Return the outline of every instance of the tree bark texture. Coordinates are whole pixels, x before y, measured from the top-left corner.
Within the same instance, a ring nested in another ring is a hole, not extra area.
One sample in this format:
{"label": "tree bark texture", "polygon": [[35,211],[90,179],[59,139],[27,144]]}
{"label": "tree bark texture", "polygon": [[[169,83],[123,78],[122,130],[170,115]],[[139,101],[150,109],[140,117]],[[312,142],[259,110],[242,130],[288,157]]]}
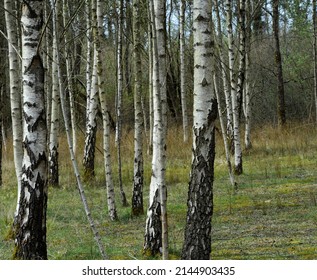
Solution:
{"label": "tree bark texture", "polygon": [[141,54],[140,27],[140,0],[133,0],[133,34],[134,44],[133,55],[134,61],[133,59],[135,77],[134,90],[134,158],[134,173],[133,182],[132,205],[132,215],[136,216],[144,214],[143,197],[143,179],[144,175],[143,168],[143,120],[141,99],[142,97],[142,79],[141,81],[142,73]]}
{"label": "tree bark texture", "polygon": [[150,187],[150,192],[149,207],[147,213],[144,250],[152,255],[162,252],[163,256],[167,257],[167,226],[165,209],[166,205],[166,184],[165,180],[166,164],[166,148],[165,144],[166,138],[166,64],[165,39],[166,26],[165,24],[165,1],[150,1],[151,16],[153,40],[153,124],[153,144],[152,167],[152,173]]}
{"label": "tree bark texture", "polygon": [[43,5],[44,1],[30,1],[23,1],[21,24],[22,22],[22,59],[23,111],[23,145],[24,153],[22,165],[22,178],[21,185],[20,206],[17,219],[16,230],[15,250],[14,257],[17,259],[47,259],[46,232],[47,185],[47,162],[46,149],[47,139],[44,88],[44,69],[38,48],[43,22]]}
{"label": "tree bark texture", "polygon": [[213,87],[212,62],[214,45],[212,40],[211,23],[211,2],[202,0],[194,0],[193,4],[194,58],[194,90],[193,135],[192,162],[187,204],[188,209],[185,230],[185,238],[182,253],[182,259],[209,259],[211,250],[211,219],[213,211],[213,188],[214,168],[215,146],[215,138],[214,131],[217,114],[217,103]]}

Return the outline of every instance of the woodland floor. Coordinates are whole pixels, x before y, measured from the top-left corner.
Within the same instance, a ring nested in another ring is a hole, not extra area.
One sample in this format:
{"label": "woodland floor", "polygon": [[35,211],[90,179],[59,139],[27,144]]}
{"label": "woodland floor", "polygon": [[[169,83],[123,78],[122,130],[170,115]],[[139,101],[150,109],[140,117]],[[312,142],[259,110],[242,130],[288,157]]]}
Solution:
{"label": "woodland floor", "polygon": [[[215,165],[213,229],[211,259],[295,259],[299,260],[317,259],[317,132],[312,124],[295,124],[281,133],[271,126],[258,129],[252,134],[253,148],[249,151],[244,151],[244,173],[237,178],[238,190],[234,191],[229,182],[221,137],[217,138],[217,151]],[[61,145],[61,188],[49,188],[49,195],[47,229],[47,238],[49,259],[101,259],[87,221],[76,186],[65,143]],[[130,207],[122,208],[118,189],[116,194],[119,221],[112,222],[107,218],[106,197],[104,184],[102,155],[97,150],[96,169],[96,180],[85,185],[85,191],[92,214],[107,252],[111,259],[150,259],[142,253],[143,238],[146,215],[135,218],[130,217]],[[191,143],[182,144],[181,130],[175,129],[170,131],[167,145],[168,153],[168,166],[167,170],[169,241],[170,258],[178,260],[181,251],[186,214],[187,187],[191,154]],[[13,250],[13,241],[7,238],[11,224],[16,202],[16,191],[12,158],[11,144],[9,140],[3,156],[3,185],[0,189],[0,259],[11,259]],[[130,132],[125,135],[122,149],[123,159],[123,177],[124,189],[130,201],[132,186],[133,136]],[[145,188],[144,201],[147,208],[148,197],[147,195],[150,176],[150,156],[146,155],[145,162]],[[114,155],[113,162],[116,179],[116,160]]]}

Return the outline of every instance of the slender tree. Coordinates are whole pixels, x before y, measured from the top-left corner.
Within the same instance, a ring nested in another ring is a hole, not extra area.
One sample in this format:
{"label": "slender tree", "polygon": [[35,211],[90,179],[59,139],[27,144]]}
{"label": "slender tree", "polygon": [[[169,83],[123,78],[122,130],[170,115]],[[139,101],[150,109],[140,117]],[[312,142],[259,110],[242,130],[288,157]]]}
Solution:
{"label": "slender tree", "polygon": [[134,45],[133,50],[133,54],[134,76],[134,143],[134,173],[133,184],[132,207],[132,214],[137,216],[144,213],[143,198],[143,139],[143,125],[142,106],[141,102],[142,92],[142,81],[141,48],[140,23],[140,0],[133,0],[133,43]]}
{"label": "slender tree", "polygon": [[13,148],[14,160],[16,176],[18,184],[18,192],[17,205],[15,215],[17,215],[19,210],[19,205],[21,190],[22,162],[23,155],[22,138],[22,129],[21,98],[21,94],[20,92],[21,88],[19,70],[20,69],[18,47],[18,38],[16,20],[16,12],[15,1],[6,0],[4,3],[6,24],[8,45],[9,55],[9,66],[10,92],[11,114],[12,124],[13,144]]}
{"label": "slender tree", "polygon": [[279,0],[273,0],[272,4],[273,8],[273,24],[274,46],[275,51],[274,55],[275,63],[277,78],[277,100],[278,98],[277,105],[278,125],[281,129],[286,123],[286,117],[285,100],[284,79],[283,74],[282,57],[280,49],[279,26],[280,26],[279,21]]}
{"label": "slender tree", "polygon": [[[56,37],[59,33],[58,30],[53,32],[52,61],[52,88],[51,111],[50,133],[49,136],[49,184],[53,186],[59,186],[59,159],[58,154],[59,142],[58,138],[59,132],[59,127],[60,119],[59,121],[60,109],[59,80],[58,71],[58,67],[61,67],[57,63],[57,52],[59,52],[58,45],[57,41],[60,39]],[[58,9],[59,5],[52,0],[50,2],[51,6],[51,10],[56,9],[56,13],[58,14]],[[57,17],[53,17],[53,29],[58,27]]]}
{"label": "slender tree", "polygon": [[186,44],[185,35],[185,16],[186,4],[185,0],[181,0],[180,5],[180,78],[181,96],[182,112],[183,134],[183,138],[184,142],[188,142],[188,120],[187,103],[186,93],[185,72],[185,48]]}
{"label": "slender tree", "polygon": [[234,154],[234,170],[237,175],[241,175],[243,171],[242,160],[242,153],[240,135],[239,107],[238,98],[237,85],[236,76],[236,72],[234,67],[235,63],[234,44],[233,32],[232,21],[232,4],[231,0],[227,0],[225,6],[226,4],[226,14],[228,41],[229,71],[231,91],[231,98],[233,114],[233,132]]}
{"label": "slender tree", "polygon": [[165,39],[166,27],[165,1],[151,1],[150,2],[150,11],[152,27],[153,41],[153,109],[153,145],[152,168],[152,173],[150,187],[149,207],[147,213],[145,237],[144,250],[155,256],[161,251],[164,259],[168,259],[167,244],[168,246],[167,234],[166,199],[167,195],[166,190],[165,174],[166,170],[166,86],[166,54],[165,49],[166,43]]}
{"label": "slender tree", "polygon": [[102,0],[97,0],[96,10],[92,10],[94,32],[95,36],[94,41],[94,63],[96,63],[97,74],[98,82],[98,89],[100,101],[102,117],[103,121],[103,139],[104,161],[106,182],[108,210],[109,216],[111,220],[117,220],[118,217],[116,208],[115,199],[114,185],[112,175],[111,159],[110,148],[110,126],[108,110],[106,95],[104,88],[104,67],[103,63],[102,56],[103,28]]}
{"label": "slender tree", "polygon": [[182,253],[182,259],[209,259],[211,251],[211,219],[213,211],[213,188],[215,145],[215,136],[214,132],[217,113],[217,103],[213,87],[212,65],[213,49],[214,48],[211,29],[211,1],[197,0],[193,0],[193,21],[194,43],[194,85],[193,136],[192,161],[187,204],[188,207],[185,231],[185,238]]}
{"label": "slender tree", "polygon": [[44,69],[39,50],[43,21],[43,7],[44,1],[25,0],[22,5],[22,15],[21,19],[22,29],[22,67],[23,111],[23,145],[24,153],[22,165],[22,174],[20,202],[16,226],[15,255],[15,259],[47,259],[46,230],[47,186],[47,164],[46,141],[47,135],[44,90]]}
{"label": "slender tree", "polygon": [[[86,118],[87,116],[86,125],[86,131],[84,151],[83,161],[84,171],[84,179],[89,180],[95,176],[95,148],[96,144],[97,122],[97,118],[99,99],[98,87],[97,72],[97,65],[95,62],[93,65],[91,80],[90,79],[90,73],[87,73],[87,83],[90,83],[87,86],[87,106],[86,111],[87,109]],[[87,49],[87,60],[90,60],[90,54]],[[87,37],[88,42],[86,43],[89,45],[93,42]],[[92,1],[91,5],[95,5],[94,1]],[[89,51],[92,51],[89,47]],[[89,25],[91,24],[87,23]]]}

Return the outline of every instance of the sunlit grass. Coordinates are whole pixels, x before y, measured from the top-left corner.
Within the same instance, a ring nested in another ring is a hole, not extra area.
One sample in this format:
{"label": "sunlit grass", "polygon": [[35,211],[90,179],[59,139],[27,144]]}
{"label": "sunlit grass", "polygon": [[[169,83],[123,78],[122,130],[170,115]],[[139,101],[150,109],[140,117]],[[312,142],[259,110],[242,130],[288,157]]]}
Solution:
{"label": "sunlit grass", "polygon": [[[282,132],[269,126],[254,130],[252,135],[253,149],[244,153],[244,175],[237,177],[238,191],[234,191],[230,185],[221,136],[217,135],[214,190],[214,207],[211,258],[216,259],[317,259],[317,242],[315,237],[317,230],[317,187],[316,183],[317,173],[316,165],[317,151],[316,131],[313,125],[305,124],[292,124]],[[61,136],[60,145],[60,175],[61,189],[49,188],[47,231],[48,254],[50,259],[99,259],[100,255],[92,235],[76,186],[65,138]],[[112,134],[111,149],[119,221],[113,222],[108,218],[102,149],[102,134],[98,133],[96,156],[96,179],[85,183],[85,191],[90,209],[108,255],[112,259],[148,259],[142,252],[146,214],[136,218],[131,216],[131,208],[121,206],[118,184],[118,175],[117,154]],[[172,258],[180,258],[186,214],[186,204],[191,158],[191,141],[183,143],[181,127],[170,127],[167,140],[167,164],[166,177],[168,192],[169,249]],[[11,226],[16,202],[16,186],[11,143],[9,140],[3,156],[3,185],[0,189],[0,259],[11,259],[14,242],[6,238]],[[133,168],[133,131],[125,130],[122,140],[122,169],[123,187],[129,203],[131,199]],[[145,211],[148,204],[148,190],[151,172],[151,156],[146,153],[147,149],[145,140],[144,153],[145,185],[144,192]],[[78,133],[77,159],[81,167],[83,140],[83,135]]]}

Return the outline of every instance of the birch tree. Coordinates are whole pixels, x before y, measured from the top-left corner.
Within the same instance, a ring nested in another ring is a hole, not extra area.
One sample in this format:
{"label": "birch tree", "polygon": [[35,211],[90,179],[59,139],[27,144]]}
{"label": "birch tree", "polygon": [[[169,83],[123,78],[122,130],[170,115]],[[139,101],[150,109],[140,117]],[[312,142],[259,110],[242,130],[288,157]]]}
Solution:
{"label": "birch tree", "polygon": [[43,22],[43,7],[44,1],[25,0],[22,5],[22,14],[21,18],[22,30],[22,79],[23,101],[23,146],[24,154],[22,164],[22,177],[21,184],[20,205],[18,213],[16,226],[15,255],[15,259],[47,259],[46,230],[47,186],[47,163],[46,140],[47,136],[44,91],[44,69],[39,51],[39,47]]}
{"label": "birch tree", "polygon": [[5,15],[7,34],[9,56],[9,64],[10,94],[11,114],[12,124],[13,144],[13,148],[14,162],[17,181],[18,189],[17,203],[15,215],[17,215],[19,210],[19,205],[21,190],[22,163],[23,153],[22,140],[22,136],[21,93],[20,94],[21,86],[19,70],[20,68],[19,61],[18,44],[16,20],[15,15],[16,8],[15,5],[15,1],[5,0],[4,3]]}
{"label": "birch tree", "polygon": [[[84,171],[84,179],[87,180],[92,178],[95,174],[95,148],[96,144],[97,122],[97,116],[99,100],[98,86],[97,71],[97,65],[94,60],[94,62],[92,71],[91,84],[87,85],[87,106],[86,111],[87,109],[86,118],[87,116],[86,125],[86,131],[84,151],[83,161]],[[87,82],[91,83],[90,82],[90,73],[87,73]],[[91,5],[95,5],[94,1],[92,1]],[[90,52],[86,54],[90,56]],[[91,43],[89,40],[87,44]],[[87,59],[91,59],[88,56]]]}
{"label": "birch tree", "polygon": [[163,259],[168,259],[167,245],[168,243],[167,237],[166,204],[166,184],[165,180],[166,164],[166,75],[166,40],[165,42],[166,27],[165,1],[155,1],[151,0],[149,5],[151,18],[153,39],[153,110],[154,114],[153,125],[153,145],[152,168],[152,173],[150,187],[149,207],[147,213],[144,248],[145,252],[155,255],[162,251]]}
{"label": "birch tree", "polygon": [[134,46],[133,49],[134,81],[134,171],[133,184],[132,207],[132,214],[136,216],[144,213],[143,204],[143,166],[143,120],[141,99],[142,97],[142,71],[141,58],[140,15],[140,0],[133,0],[133,42]]}
{"label": "birch tree", "polygon": [[213,87],[212,67],[213,49],[213,45],[211,27],[211,1],[197,0],[193,0],[193,7],[194,72],[194,93],[193,124],[193,140],[191,172],[188,195],[187,205],[188,209],[185,230],[185,238],[182,253],[182,259],[209,259],[211,250],[211,219],[213,211],[213,184],[214,168],[215,146],[215,136],[214,131],[217,114],[217,103]]}
{"label": "birch tree", "polygon": [[102,60],[102,46],[101,44],[104,32],[103,31],[103,23],[102,4],[102,0],[97,0],[96,10],[93,10],[92,13],[94,18],[93,21],[95,31],[94,32],[95,36],[94,41],[94,60],[96,64],[97,73],[98,89],[100,100],[101,110],[103,122],[103,143],[104,161],[106,181],[107,198],[108,210],[109,216],[111,220],[117,220],[117,213],[115,201],[114,183],[113,183],[111,162],[110,147],[110,127],[108,109],[106,97],[106,94],[104,90],[104,66]]}
{"label": "birch tree", "polygon": [[232,4],[231,0],[227,0],[225,6],[226,4],[226,15],[228,43],[229,68],[229,72],[231,91],[231,98],[233,114],[233,132],[234,154],[234,170],[237,175],[241,175],[243,171],[242,162],[242,153],[240,137],[240,131],[239,110],[238,95],[237,88],[236,73],[234,68],[235,64],[234,43],[232,23]]}
{"label": "birch tree", "polygon": [[188,142],[188,119],[186,93],[185,72],[185,47],[186,43],[185,36],[185,16],[186,4],[185,0],[181,0],[180,5],[180,80],[182,112],[183,134],[183,138],[184,142]]}
{"label": "birch tree", "polygon": [[[58,150],[59,142],[58,144],[59,124],[60,105],[59,84],[58,67],[61,67],[57,63],[57,52],[59,52],[58,47],[57,39],[58,30],[53,31],[52,61],[52,88],[51,111],[51,120],[50,124],[49,145],[49,184],[53,186],[59,186],[59,169]],[[56,13],[58,14],[58,3],[50,0],[51,10],[56,9]],[[58,27],[57,18],[53,17],[53,30]]]}

